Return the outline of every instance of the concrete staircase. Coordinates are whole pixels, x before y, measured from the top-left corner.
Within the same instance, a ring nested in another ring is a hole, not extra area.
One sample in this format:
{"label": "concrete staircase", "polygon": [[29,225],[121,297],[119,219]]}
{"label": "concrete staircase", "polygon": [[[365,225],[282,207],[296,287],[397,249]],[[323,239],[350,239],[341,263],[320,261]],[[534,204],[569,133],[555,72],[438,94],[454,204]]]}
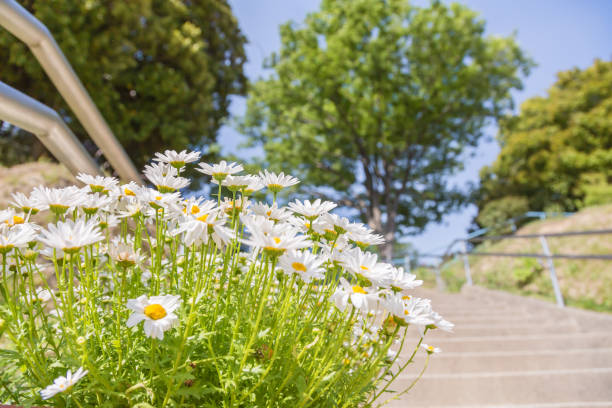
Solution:
{"label": "concrete staircase", "polygon": [[[428,333],[424,342],[441,348],[443,352],[432,356],[426,373],[409,393],[390,403],[388,407],[485,408],[582,408],[601,407],[612,408],[612,315],[585,311],[569,308],[562,309],[546,302],[477,287],[464,288],[461,294],[449,294],[423,289],[416,295],[431,298],[434,309],[456,325],[454,334],[435,331]],[[422,369],[425,358],[424,350],[419,350],[415,363],[399,376],[393,389],[402,389],[409,385]],[[411,349],[402,354],[408,359]],[[413,335],[415,340],[419,338],[414,330]]]}

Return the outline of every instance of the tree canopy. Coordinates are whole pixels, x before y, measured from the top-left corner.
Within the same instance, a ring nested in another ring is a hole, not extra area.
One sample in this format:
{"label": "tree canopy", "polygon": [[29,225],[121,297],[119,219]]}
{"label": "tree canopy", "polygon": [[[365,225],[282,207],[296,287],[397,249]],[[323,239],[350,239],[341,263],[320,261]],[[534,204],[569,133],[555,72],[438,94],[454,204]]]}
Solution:
{"label": "tree canopy", "polygon": [[[48,27],[120,142],[139,168],[154,152],[165,149],[196,148],[215,141],[218,128],[227,116],[230,96],[245,94],[246,79],[243,73],[245,39],[226,0],[173,1],[159,0],[120,0],[96,1],[66,0],[25,0],[19,2]],[[0,79],[58,111],[81,140],[89,139],[40,66],[25,45],[5,31],[0,30]],[[23,132],[1,125],[3,162],[19,155],[36,155],[35,148],[28,144],[12,142],[23,139]]]}
{"label": "tree canopy", "polygon": [[509,196],[516,196],[526,198],[530,210],[558,210],[573,211],[586,204],[594,204],[612,200],[612,62],[596,60],[593,65],[583,70],[575,68],[558,74],[558,80],[549,90],[547,96],[531,98],[523,103],[519,114],[509,116],[501,121],[498,139],[501,145],[501,151],[495,162],[481,171],[481,187],[479,197],[479,208],[484,209],[491,203]]}
{"label": "tree canopy", "polygon": [[[303,179],[306,192],[338,201],[391,242],[397,230],[403,234],[419,232],[429,221],[437,221],[464,201],[466,192],[448,183],[449,177],[463,168],[467,148],[477,146],[484,126],[513,107],[510,91],[521,87],[521,75],[527,74],[531,63],[512,38],[484,36],[485,24],[474,12],[459,4],[448,5],[435,1],[426,7],[417,7],[404,0],[323,0],[319,11],[309,14],[303,24],[287,23],[280,27],[282,48],[268,59],[267,67],[273,69],[272,75],[253,84],[241,128],[248,135],[253,145],[262,145],[266,154],[266,165],[295,173]],[[391,244],[382,249],[386,257],[391,256]]]}

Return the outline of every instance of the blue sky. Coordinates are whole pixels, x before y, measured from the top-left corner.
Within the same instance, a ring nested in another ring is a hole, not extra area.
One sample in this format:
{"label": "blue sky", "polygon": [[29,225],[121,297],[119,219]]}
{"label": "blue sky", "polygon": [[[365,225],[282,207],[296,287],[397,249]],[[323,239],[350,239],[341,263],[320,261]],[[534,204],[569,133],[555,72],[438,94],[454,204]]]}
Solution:
{"label": "blue sky", "polygon": [[[466,0],[459,2],[477,11],[486,22],[487,34],[507,36],[516,32],[516,40],[538,65],[524,81],[524,89],[514,94],[517,107],[526,99],[539,95],[545,95],[546,91],[555,81],[557,72],[575,67],[585,68],[591,64],[595,58],[611,59],[612,53],[612,0]],[[241,28],[249,40],[246,50],[249,61],[246,66],[246,74],[252,81],[267,74],[262,67],[264,58],[280,48],[278,26],[289,20],[301,22],[307,13],[314,11],[318,8],[319,0],[229,0]],[[476,212],[472,205],[457,213],[448,215],[442,224],[431,224],[422,235],[402,239],[413,243],[418,250],[429,252],[444,247],[454,239],[464,236],[472,218]],[[492,127],[487,131],[489,140],[483,140],[476,152],[476,156],[467,160],[465,171],[455,176],[452,182],[461,184],[478,181],[478,172],[482,166],[492,163],[500,150],[494,140],[496,128]],[[237,147],[244,138],[228,125],[220,131],[219,141],[225,153],[233,153],[245,158],[258,152],[241,150]],[[244,98],[234,98],[231,108],[232,115],[242,115],[245,108]],[[419,5],[427,5],[429,1],[414,1]]]}

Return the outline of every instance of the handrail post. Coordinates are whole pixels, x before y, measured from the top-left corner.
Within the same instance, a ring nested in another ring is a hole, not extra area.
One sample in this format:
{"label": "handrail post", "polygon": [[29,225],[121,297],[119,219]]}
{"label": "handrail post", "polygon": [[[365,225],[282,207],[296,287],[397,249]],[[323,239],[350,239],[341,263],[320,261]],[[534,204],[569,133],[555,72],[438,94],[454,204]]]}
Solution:
{"label": "handrail post", "polygon": [[463,239],[462,244],[462,254],[466,279],[466,285],[468,286],[472,286],[473,284],[469,262],[468,256],[467,253],[467,241]]}
{"label": "handrail post", "polygon": [[559,284],[554,265],[554,262],[545,236],[540,236],[540,242],[544,253],[547,258],[550,275],[555,296],[557,305],[560,307],[565,307],[563,296]]}

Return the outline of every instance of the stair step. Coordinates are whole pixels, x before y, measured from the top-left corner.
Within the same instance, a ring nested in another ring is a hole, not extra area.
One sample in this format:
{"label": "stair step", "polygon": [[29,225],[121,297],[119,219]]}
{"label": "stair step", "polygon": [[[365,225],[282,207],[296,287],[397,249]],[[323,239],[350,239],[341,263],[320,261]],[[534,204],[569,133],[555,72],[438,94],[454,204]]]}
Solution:
{"label": "stair step", "polygon": [[451,333],[440,330],[429,331],[426,337],[428,341],[430,338],[441,339],[445,339],[451,337],[491,336],[509,335],[538,334],[571,333],[575,333],[579,330],[574,323],[563,323],[559,324],[538,325],[534,324],[529,325],[527,324],[520,325],[514,324],[502,325],[504,324],[492,325],[456,325],[454,331]]}
{"label": "stair step", "polygon": [[[552,350],[505,352],[473,353],[442,353],[432,356],[425,374],[455,374],[493,371],[494,372],[564,369],[599,368],[612,368],[612,348],[602,349]],[[414,362],[414,367],[419,368],[423,366],[425,359],[424,353],[419,353]]]}
{"label": "stair step", "polygon": [[[529,404],[528,406],[543,402],[554,403],[562,403],[579,401],[592,402],[607,402],[612,400],[612,368],[592,368],[586,369],[545,370],[510,372],[512,373],[488,372],[473,373],[458,375],[447,375],[437,374],[424,376],[409,393],[402,397],[400,401],[392,403],[388,407],[405,407],[409,406],[426,407],[445,405],[451,406],[460,402],[464,406],[476,405],[515,404]],[[400,375],[392,389],[400,390],[410,385],[416,375]]]}

